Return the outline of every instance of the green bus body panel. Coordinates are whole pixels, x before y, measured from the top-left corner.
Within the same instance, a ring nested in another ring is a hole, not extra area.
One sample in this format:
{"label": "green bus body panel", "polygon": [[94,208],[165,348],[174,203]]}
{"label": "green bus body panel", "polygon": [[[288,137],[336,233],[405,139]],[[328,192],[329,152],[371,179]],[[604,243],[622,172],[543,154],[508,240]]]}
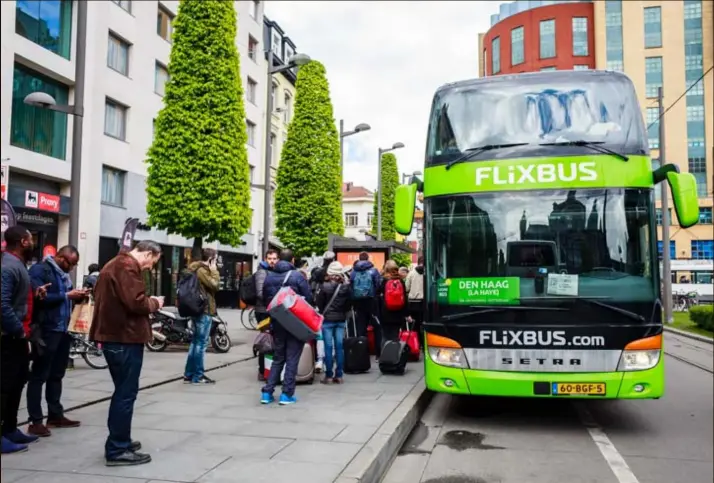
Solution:
{"label": "green bus body panel", "polygon": [[670,186],[676,213],[681,227],[688,228],[698,223],[699,217],[699,210],[696,178],[690,173],[675,173],[671,172],[667,174],[667,180]]}
{"label": "green bus body panel", "polygon": [[426,168],[424,178],[424,197],[430,197],[454,194],[471,194],[479,192],[516,191],[525,190],[548,189],[606,188],[626,187],[631,188],[650,188],[654,186],[651,162],[649,156],[629,155],[629,162],[609,155],[586,156],[540,157],[458,163],[448,170],[442,165]]}
{"label": "green bus body panel", "polygon": [[395,195],[395,216],[394,221],[395,225],[395,229],[399,234],[406,235],[410,234],[413,224],[416,200],[417,192],[417,184],[409,184],[407,185],[399,185],[396,190]]}

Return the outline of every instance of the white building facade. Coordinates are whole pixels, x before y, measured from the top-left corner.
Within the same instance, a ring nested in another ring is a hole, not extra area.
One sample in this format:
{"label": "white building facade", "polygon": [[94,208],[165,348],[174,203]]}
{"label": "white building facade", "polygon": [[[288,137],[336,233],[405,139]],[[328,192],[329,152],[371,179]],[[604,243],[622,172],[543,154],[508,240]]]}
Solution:
{"label": "white building facade", "polygon": [[344,225],[345,229],[344,236],[350,238],[361,241],[366,240],[366,233],[372,233],[372,225],[374,201],[374,192],[363,187],[357,186],[350,182],[345,182],[342,187],[342,206]]}

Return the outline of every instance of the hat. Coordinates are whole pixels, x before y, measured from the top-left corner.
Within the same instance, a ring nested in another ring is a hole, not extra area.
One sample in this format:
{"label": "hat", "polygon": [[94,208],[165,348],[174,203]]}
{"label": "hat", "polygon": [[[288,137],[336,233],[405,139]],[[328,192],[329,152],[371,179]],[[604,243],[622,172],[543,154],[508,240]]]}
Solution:
{"label": "hat", "polygon": [[341,263],[337,261],[330,263],[327,270],[327,275],[342,275],[343,271],[343,267]]}
{"label": "hat", "polygon": [[334,260],[336,257],[335,253],[331,251],[326,251],[323,255],[323,259],[332,260]]}

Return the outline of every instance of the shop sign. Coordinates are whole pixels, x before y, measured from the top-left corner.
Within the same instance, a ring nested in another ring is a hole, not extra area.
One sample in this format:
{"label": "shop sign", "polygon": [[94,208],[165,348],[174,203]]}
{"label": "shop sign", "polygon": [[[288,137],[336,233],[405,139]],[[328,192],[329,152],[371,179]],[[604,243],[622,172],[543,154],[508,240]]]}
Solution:
{"label": "shop sign", "polygon": [[29,190],[25,190],[25,207],[56,213],[60,213],[60,196]]}
{"label": "shop sign", "polygon": [[17,223],[24,225],[29,224],[35,225],[52,226],[57,226],[57,221],[56,216],[52,215],[46,215],[39,213],[24,210],[20,208],[16,211]]}
{"label": "shop sign", "polygon": [[[359,259],[359,254],[362,252],[337,252],[336,255],[337,260],[345,267],[352,267]],[[385,263],[385,253],[380,251],[381,252],[368,252],[369,256],[369,261],[379,270],[381,270]]]}

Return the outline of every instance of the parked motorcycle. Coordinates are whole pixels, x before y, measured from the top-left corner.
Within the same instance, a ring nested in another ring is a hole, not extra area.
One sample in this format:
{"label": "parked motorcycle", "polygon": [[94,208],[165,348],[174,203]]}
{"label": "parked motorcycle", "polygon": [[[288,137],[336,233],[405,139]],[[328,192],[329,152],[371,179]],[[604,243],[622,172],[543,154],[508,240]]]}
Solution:
{"label": "parked motorcycle", "polygon": [[[155,313],[150,315],[153,338],[150,342],[146,343],[146,348],[153,352],[163,352],[170,344],[190,344],[194,335],[193,323],[191,317],[182,317],[175,311],[164,308]],[[216,314],[212,318],[212,324],[210,332],[210,339],[212,348],[217,352],[222,353],[227,353],[231,347],[231,341],[227,331],[227,323]]]}

